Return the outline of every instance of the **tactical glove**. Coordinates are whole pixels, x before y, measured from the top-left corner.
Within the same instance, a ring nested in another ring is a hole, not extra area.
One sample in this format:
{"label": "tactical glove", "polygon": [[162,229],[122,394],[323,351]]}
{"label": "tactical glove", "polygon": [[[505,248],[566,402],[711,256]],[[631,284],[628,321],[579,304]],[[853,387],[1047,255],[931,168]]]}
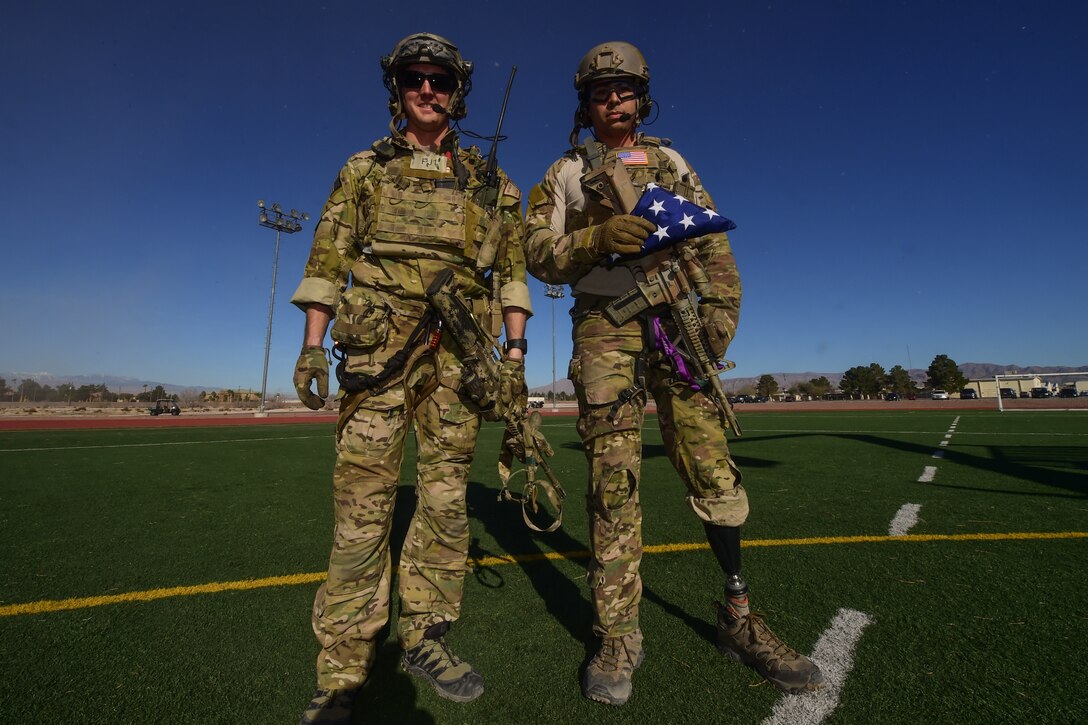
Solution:
{"label": "tactical glove", "polygon": [[591,237],[591,246],[595,251],[604,255],[615,253],[623,255],[638,253],[645,241],[658,228],[651,222],[638,216],[628,215],[617,215],[611,217],[604,222],[592,228]]}
{"label": "tactical glove", "polygon": [[[293,381],[298,397],[306,407],[312,410],[318,410],[323,407],[328,396],[329,370],[329,362],[324,348],[316,346],[306,346],[302,349],[296,365]],[[317,380],[317,396],[311,390],[311,384],[313,380]]]}
{"label": "tactical glove", "polygon": [[704,305],[701,310],[708,342],[710,346],[710,351],[716,360],[724,359],[727,348],[735,332],[735,325],[726,309],[721,307]]}
{"label": "tactical glove", "polygon": [[508,358],[503,360],[500,372],[498,399],[496,403],[496,411],[500,417],[508,419],[512,417],[524,417],[527,406],[528,393],[525,378],[525,364],[523,359],[514,360]]}

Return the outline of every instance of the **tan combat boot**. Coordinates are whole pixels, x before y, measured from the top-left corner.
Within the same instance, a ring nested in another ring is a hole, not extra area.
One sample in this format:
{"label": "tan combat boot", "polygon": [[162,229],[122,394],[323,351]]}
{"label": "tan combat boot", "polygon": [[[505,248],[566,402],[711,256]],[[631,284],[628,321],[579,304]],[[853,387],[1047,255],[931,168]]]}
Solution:
{"label": "tan combat boot", "polygon": [[738,619],[729,617],[724,606],[716,602],[718,608],[717,625],[717,640],[719,650],[729,658],[752,668],[782,691],[789,693],[798,693],[818,690],[825,685],[823,673],[811,660],[792,649],[770,630],[759,613],[752,613]]}
{"label": "tan combat boot", "polygon": [[600,648],[585,670],[583,681],[583,693],[589,699],[612,705],[623,705],[630,698],[632,691],[632,673],[643,663],[644,653],[642,645],[643,638],[640,631],[616,637],[606,637],[602,640]]}
{"label": "tan combat boot", "polygon": [[408,673],[422,678],[431,684],[439,696],[457,702],[470,702],[484,693],[483,677],[470,665],[453,654],[443,637],[439,636],[434,638],[426,638],[416,646],[405,651],[403,655],[403,667]]}
{"label": "tan combat boot", "polygon": [[352,709],[357,693],[357,689],[318,689],[300,719],[299,725],[349,725],[351,721]]}

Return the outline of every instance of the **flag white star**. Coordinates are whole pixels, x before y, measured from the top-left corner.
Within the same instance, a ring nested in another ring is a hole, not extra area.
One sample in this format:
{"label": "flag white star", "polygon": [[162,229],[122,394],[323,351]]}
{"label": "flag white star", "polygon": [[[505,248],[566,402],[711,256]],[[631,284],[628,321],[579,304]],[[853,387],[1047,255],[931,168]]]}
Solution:
{"label": "flag white star", "polygon": [[682,196],[677,194],[678,195],[674,195],[674,199],[682,204],[688,201]]}
{"label": "flag white star", "polygon": [[682,219],[678,223],[683,225],[686,229],[696,225],[693,220],[693,217],[687,214],[684,214]]}
{"label": "flag white star", "polygon": [[649,207],[648,211],[654,212],[655,216],[660,213],[665,211],[664,205],[661,200],[655,200],[653,204]]}
{"label": "flag white star", "polygon": [[658,239],[665,239],[669,238],[667,231],[667,227],[662,226],[658,226],[657,231],[652,235],[658,237]]}
{"label": "flag white star", "polygon": [[655,189],[659,187],[653,182],[651,182],[646,185],[645,190]]}
{"label": "flag white star", "polygon": [[711,209],[708,208],[703,211],[707,214],[708,218],[708,219],[712,219],[718,216],[719,216],[716,212]]}

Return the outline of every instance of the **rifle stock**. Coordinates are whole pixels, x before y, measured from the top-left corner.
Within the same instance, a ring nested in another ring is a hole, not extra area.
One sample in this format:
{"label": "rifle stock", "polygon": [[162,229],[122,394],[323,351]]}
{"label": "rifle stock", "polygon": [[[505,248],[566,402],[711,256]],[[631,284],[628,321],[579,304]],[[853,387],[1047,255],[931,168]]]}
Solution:
{"label": "rifle stock", "polygon": [[453,271],[447,268],[438,273],[426,292],[428,299],[441,320],[444,329],[448,331],[462,351],[462,388],[470,399],[479,406],[485,417],[492,420],[498,419],[493,413],[498,392],[499,366],[495,354],[494,347],[458,294],[454,281]]}

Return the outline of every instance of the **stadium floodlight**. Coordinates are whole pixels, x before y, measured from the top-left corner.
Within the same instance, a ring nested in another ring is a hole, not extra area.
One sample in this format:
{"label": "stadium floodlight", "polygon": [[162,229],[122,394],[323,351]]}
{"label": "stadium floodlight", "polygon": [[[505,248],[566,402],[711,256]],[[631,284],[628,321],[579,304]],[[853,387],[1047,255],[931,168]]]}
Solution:
{"label": "stadium floodlight", "polygon": [[557,411],[557,400],[555,388],[556,374],[556,342],[555,319],[555,300],[564,297],[564,289],[562,285],[557,285],[547,284],[545,290],[545,296],[551,298],[552,352],[552,408],[553,412]]}
{"label": "stadium floodlight", "polygon": [[[274,258],[270,298],[260,399],[257,416],[262,417],[266,415],[265,411],[268,367],[277,275],[278,271],[278,259],[281,232],[290,234],[302,230],[302,225],[296,220],[300,213],[292,209],[289,216],[284,214],[281,207],[278,203],[273,203],[271,208],[272,216],[267,212],[264,200],[258,200],[257,205],[262,210],[259,216],[259,225],[276,230]],[[308,214],[301,213],[302,218],[308,220]]]}

